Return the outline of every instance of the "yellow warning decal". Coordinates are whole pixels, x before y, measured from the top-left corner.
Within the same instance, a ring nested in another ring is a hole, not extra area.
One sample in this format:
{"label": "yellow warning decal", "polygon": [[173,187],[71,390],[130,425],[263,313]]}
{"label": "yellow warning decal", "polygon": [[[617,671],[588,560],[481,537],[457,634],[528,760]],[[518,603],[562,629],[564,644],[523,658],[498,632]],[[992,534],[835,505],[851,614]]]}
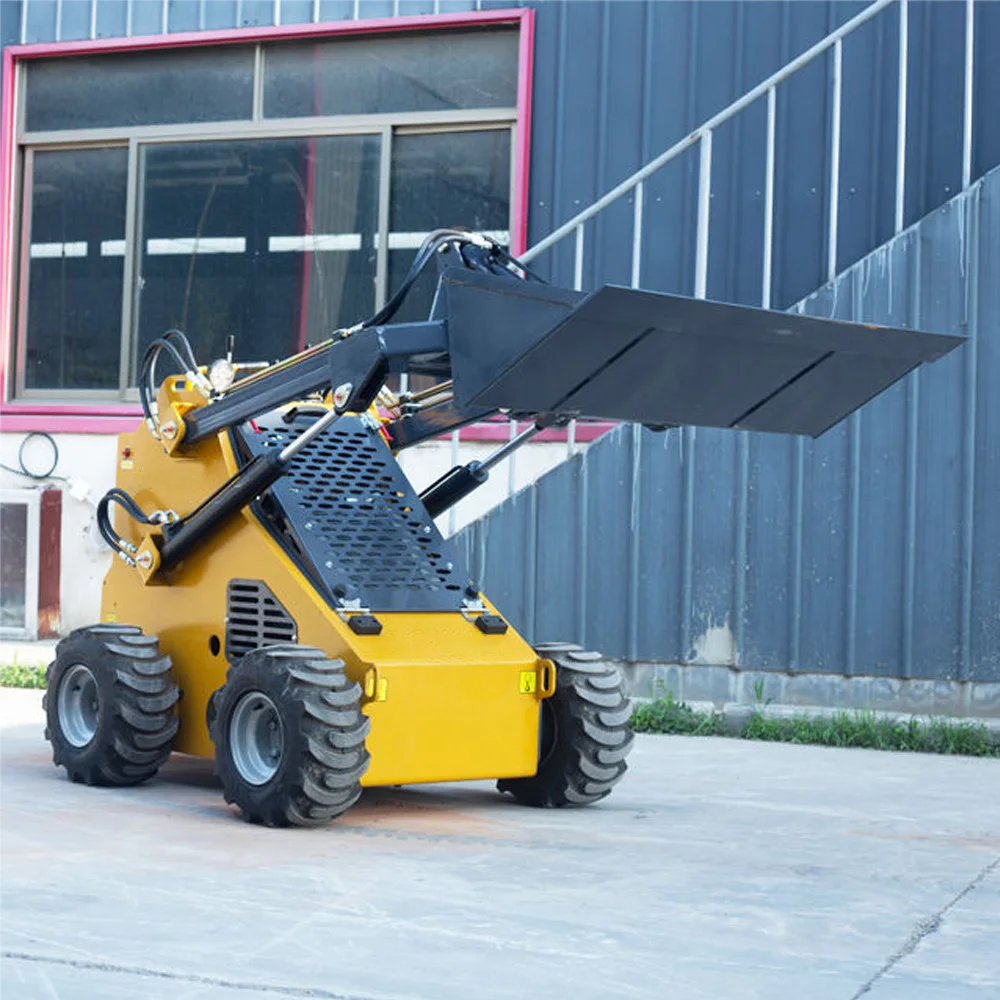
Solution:
{"label": "yellow warning decal", "polygon": [[537,688],[537,671],[521,671],[519,677],[519,689],[520,693],[529,694],[535,693]]}
{"label": "yellow warning decal", "polygon": [[118,619],[117,613],[110,612],[105,615],[105,620],[110,623],[117,623]]}

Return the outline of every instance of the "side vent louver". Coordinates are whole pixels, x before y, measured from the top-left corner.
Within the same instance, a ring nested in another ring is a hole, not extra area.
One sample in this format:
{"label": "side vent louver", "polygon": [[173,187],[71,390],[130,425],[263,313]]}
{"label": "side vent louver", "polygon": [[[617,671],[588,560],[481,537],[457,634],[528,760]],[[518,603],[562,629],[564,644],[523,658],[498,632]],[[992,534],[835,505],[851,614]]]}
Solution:
{"label": "side vent louver", "polygon": [[234,579],[229,581],[227,590],[226,645],[226,657],[231,662],[260,647],[282,643],[293,643],[297,641],[297,627],[293,619],[263,581],[246,579]]}

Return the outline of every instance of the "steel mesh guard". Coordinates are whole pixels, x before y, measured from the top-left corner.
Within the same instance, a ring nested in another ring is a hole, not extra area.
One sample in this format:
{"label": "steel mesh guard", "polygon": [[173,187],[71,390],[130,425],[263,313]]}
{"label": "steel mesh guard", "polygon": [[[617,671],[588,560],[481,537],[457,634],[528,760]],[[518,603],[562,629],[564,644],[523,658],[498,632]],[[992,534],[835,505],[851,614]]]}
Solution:
{"label": "steel mesh guard", "polygon": [[[354,600],[373,610],[441,611],[459,608],[469,578],[452,545],[441,535],[379,434],[358,418],[344,416],[297,454],[288,473],[269,490],[269,498],[255,505],[258,513],[290,550],[334,607]],[[287,424],[279,415],[269,415],[236,432],[249,455],[257,455],[286,445],[318,417],[315,411],[300,412]]]}

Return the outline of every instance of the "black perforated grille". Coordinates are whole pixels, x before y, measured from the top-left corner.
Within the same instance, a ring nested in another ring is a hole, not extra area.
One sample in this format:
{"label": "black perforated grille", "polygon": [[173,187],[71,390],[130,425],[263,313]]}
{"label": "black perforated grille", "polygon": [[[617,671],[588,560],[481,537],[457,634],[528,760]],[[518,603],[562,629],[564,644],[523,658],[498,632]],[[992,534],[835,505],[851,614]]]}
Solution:
{"label": "black perforated grille", "polygon": [[281,643],[295,642],[297,637],[296,623],[267,586],[261,580],[243,579],[232,579],[227,586],[226,655],[230,663],[256,648]]}
{"label": "black perforated grille", "polygon": [[[268,516],[272,525],[279,526],[288,544],[335,603],[357,600],[374,610],[449,610],[459,607],[468,578],[453,549],[437,529],[377,432],[356,418],[343,417],[296,455],[289,472],[269,491],[277,506]],[[245,427],[241,432],[242,439],[253,454],[285,446],[317,417],[314,413],[300,415],[289,425],[274,416],[257,421],[258,432]],[[260,509],[267,514],[266,502]]]}

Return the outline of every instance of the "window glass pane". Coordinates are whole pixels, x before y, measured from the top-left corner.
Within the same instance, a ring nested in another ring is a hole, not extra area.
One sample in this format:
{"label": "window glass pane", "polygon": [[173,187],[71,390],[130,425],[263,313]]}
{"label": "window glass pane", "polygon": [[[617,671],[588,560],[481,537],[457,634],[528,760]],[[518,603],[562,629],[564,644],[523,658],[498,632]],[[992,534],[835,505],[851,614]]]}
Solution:
{"label": "window glass pane", "polygon": [[440,32],[433,34],[358,37],[310,44],[302,41],[265,46],[264,109],[265,117],[285,117],[500,107],[515,107],[517,91],[518,31],[494,29],[487,31]]}
{"label": "window glass pane", "polygon": [[26,623],[26,561],[27,539],[27,505],[20,503],[0,503],[0,628],[24,628]]}
{"label": "window glass pane", "polygon": [[118,389],[125,235],[127,148],[36,151],[31,187],[31,235],[28,256],[28,292],[24,379],[25,388]]}
{"label": "window glass pane", "polygon": [[325,338],[332,330],[367,317],[374,309],[380,137],[352,136],[146,146],[142,160],[143,196],[141,276],[138,287],[139,357],[151,340],[174,326],[185,331],[203,363],[224,354],[227,336],[235,336],[237,361],[272,361]]}
{"label": "window glass pane", "polygon": [[[424,237],[432,230],[441,227],[462,228],[479,232],[488,232],[505,244],[509,244],[510,151],[511,131],[506,129],[399,135],[393,139],[391,178],[389,256],[389,294],[400,285]],[[396,315],[401,320],[427,319],[437,281],[436,269],[427,267]]]}
{"label": "window glass pane", "polygon": [[252,108],[254,50],[249,46],[232,46],[223,48],[195,48],[179,50],[113,54],[31,61],[28,65],[26,100],[26,130],[34,131],[219,121],[251,118]]}

